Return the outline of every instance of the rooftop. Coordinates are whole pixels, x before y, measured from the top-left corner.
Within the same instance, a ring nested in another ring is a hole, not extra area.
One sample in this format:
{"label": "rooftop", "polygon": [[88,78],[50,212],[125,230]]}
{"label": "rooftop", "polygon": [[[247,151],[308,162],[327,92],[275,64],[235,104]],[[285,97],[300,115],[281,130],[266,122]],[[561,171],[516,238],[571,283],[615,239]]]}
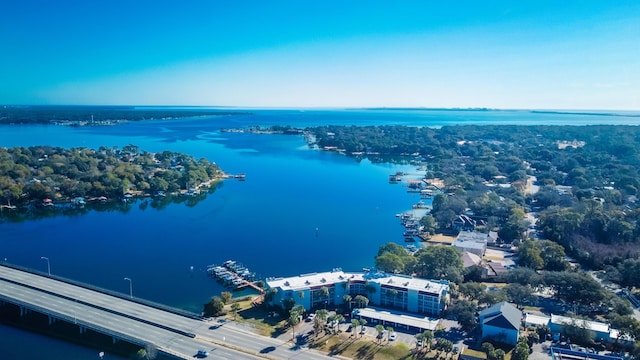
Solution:
{"label": "rooftop", "polygon": [[564,325],[569,325],[574,324],[581,327],[585,326],[584,327],[590,330],[598,332],[607,333],[611,330],[608,324],[600,322],[579,319],[563,316],[551,314],[551,324]]}
{"label": "rooftop", "polygon": [[540,315],[529,313],[525,313],[525,325],[548,325],[550,320],[549,316]]}
{"label": "rooftop", "polygon": [[487,234],[474,231],[460,231],[460,232],[457,237],[456,242],[458,241],[465,242],[477,242],[486,244],[489,236]]}
{"label": "rooftop", "polygon": [[501,302],[479,312],[479,315],[483,324],[491,325],[502,328],[506,328],[519,329],[522,316],[522,312],[514,306],[507,302]]}
{"label": "rooftop", "polygon": [[385,285],[403,288],[410,290],[425,291],[433,293],[440,293],[448,287],[447,281],[436,281],[413,277],[405,275],[389,274],[378,271],[372,271],[364,273],[346,273],[341,270],[335,270],[330,272],[303,274],[294,277],[271,279],[267,279],[267,285],[272,288],[278,287],[284,290],[302,290],[308,288],[332,285],[332,284],[358,280],[363,281],[370,281]]}
{"label": "rooftop", "polygon": [[389,322],[409,326],[420,329],[434,331],[438,324],[439,320],[434,318],[425,317],[392,310],[385,310],[368,307],[366,308],[354,310],[354,314],[356,314],[367,318],[381,320],[387,323]]}
{"label": "rooftop", "polygon": [[278,287],[284,290],[300,290],[312,287],[332,284],[346,281],[359,280],[365,280],[363,276],[365,273],[346,273],[340,270],[326,272],[302,274],[294,277],[267,279],[266,282],[270,288]]}

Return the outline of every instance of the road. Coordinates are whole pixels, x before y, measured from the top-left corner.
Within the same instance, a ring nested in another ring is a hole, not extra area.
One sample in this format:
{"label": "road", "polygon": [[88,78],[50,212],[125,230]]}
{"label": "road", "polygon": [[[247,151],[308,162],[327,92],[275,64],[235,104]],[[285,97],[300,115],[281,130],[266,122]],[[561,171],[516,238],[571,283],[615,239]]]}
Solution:
{"label": "road", "polygon": [[0,265],[0,298],[9,302],[28,305],[29,308],[52,315],[57,318],[140,344],[152,344],[161,350],[185,359],[193,357],[198,349],[205,349],[217,359],[256,359],[260,358],[313,360],[330,358],[329,356],[307,348],[295,347],[282,340],[259,336],[231,322],[217,322],[191,318],[159,309],[127,299],[91,290],[45,276],[30,273]]}

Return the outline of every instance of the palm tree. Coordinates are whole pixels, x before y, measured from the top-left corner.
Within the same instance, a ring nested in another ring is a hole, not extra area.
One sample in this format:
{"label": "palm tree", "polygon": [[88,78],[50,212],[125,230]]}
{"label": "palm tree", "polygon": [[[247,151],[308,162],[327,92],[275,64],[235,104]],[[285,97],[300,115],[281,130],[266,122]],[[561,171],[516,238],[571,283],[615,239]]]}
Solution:
{"label": "palm tree", "polygon": [[360,308],[364,308],[368,306],[369,302],[368,298],[362,295],[357,295],[354,299],[355,302],[357,307]]}
{"label": "palm tree", "polygon": [[364,328],[364,326],[368,323],[366,319],[362,318],[360,318],[359,321],[361,327]]}
{"label": "palm tree", "polygon": [[380,343],[384,332],[384,326],[382,325],[376,325],[376,327],[375,328],[378,334],[377,335],[378,342]]}
{"label": "palm tree", "polygon": [[349,310],[351,310],[351,304],[352,298],[349,294],[345,294],[343,297],[343,303],[349,305]]}
{"label": "palm tree", "polygon": [[290,311],[290,315],[288,319],[288,323],[292,326],[292,340],[295,340],[295,326],[300,322],[303,312],[304,314],[305,308],[301,305],[295,305]]}
{"label": "palm tree", "polygon": [[330,293],[329,289],[326,287],[324,286],[320,288],[320,292],[323,298],[324,298],[325,307],[326,309],[326,305],[327,305]]}
{"label": "palm tree", "polygon": [[321,330],[324,329],[325,323],[325,321],[316,315],[316,316],[313,321],[314,336],[317,337]]}
{"label": "palm tree", "polygon": [[340,332],[339,326],[340,328],[340,323],[344,321],[345,319],[345,317],[341,314],[336,314],[333,320],[337,322],[336,328],[338,333],[339,332]]}
{"label": "palm tree", "polygon": [[360,326],[360,321],[357,319],[353,319],[351,320],[352,328],[352,334],[349,336],[352,336],[354,332],[355,333],[359,331],[358,328],[359,324]]}
{"label": "palm tree", "polygon": [[326,321],[328,316],[328,311],[325,309],[320,309],[316,311],[316,318],[318,318],[323,321]]}

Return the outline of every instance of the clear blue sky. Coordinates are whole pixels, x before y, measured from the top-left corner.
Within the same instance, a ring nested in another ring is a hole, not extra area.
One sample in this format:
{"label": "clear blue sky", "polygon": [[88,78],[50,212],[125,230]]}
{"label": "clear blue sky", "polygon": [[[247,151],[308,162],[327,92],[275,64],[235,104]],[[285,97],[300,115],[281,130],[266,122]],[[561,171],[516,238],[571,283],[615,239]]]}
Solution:
{"label": "clear blue sky", "polygon": [[23,0],[4,2],[0,7],[0,104],[129,104],[273,107],[474,107],[544,109],[640,109],[640,4],[637,0],[593,1],[386,1],[304,1],[236,1],[220,0],[150,1]]}

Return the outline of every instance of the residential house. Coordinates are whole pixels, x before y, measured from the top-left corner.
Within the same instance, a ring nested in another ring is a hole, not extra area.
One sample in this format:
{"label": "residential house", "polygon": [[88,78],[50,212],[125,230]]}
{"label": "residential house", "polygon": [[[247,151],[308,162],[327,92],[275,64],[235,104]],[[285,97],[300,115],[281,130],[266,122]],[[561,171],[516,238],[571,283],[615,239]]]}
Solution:
{"label": "residential house", "polygon": [[506,302],[501,302],[490,307],[484,310],[479,313],[479,320],[482,331],[482,339],[489,339],[506,344],[515,345],[518,339],[520,325],[522,320],[522,312],[514,306]]}

